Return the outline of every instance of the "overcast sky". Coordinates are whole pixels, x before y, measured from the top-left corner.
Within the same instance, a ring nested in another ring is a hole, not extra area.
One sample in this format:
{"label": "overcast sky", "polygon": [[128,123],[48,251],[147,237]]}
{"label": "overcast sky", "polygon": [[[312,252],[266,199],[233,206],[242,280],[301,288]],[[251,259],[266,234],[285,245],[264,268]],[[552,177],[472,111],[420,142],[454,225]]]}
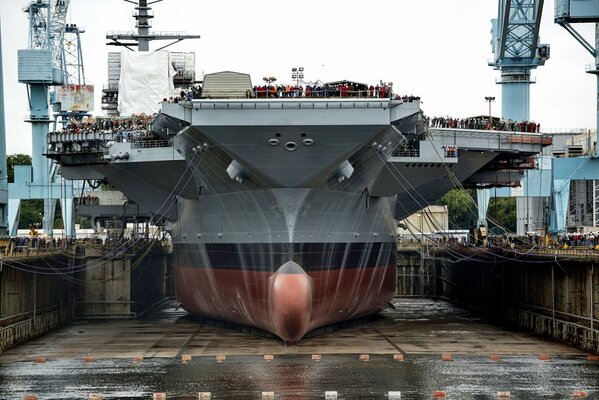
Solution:
{"label": "overcast sky", "polygon": [[[308,0],[291,2],[286,0],[166,0],[154,5],[154,30],[183,31],[202,35],[202,39],[186,41],[173,46],[170,50],[195,52],[198,74],[228,70],[250,73],[254,84],[260,84],[263,76],[276,76],[281,83],[291,82],[291,67],[305,67],[305,79],[327,81],[343,79],[372,83],[382,80],[393,83],[396,93],[422,96],[424,110],[427,115],[465,117],[489,112],[484,96],[495,96],[498,100],[493,106],[493,114],[500,115],[500,86],[494,83],[499,74],[486,64],[491,57],[491,19],[497,15],[497,0],[374,0],[355,2],[336,0]],[[585,66],[594,60],[564,29],[553,23],[553,1],[545,1],[540,42],[551,44],[551,60],[532,73],[537,81],[531,91],[531,119],[541,123],[543,128],[596,128],[596,78],[585,73]],[[17,83],[17,50],[27,48],[28,21],[22,9],[28,2],[24,0],[0,0],[8,154],[31,153],[31,127],[22,120],[28,113],[25,85]],[[102,114],[100,103],[101,86],[106,82],[106,53],[118,48],[106,45],[105,34],[111,30],[132,30],[134,23],[132,16],[133,5],[122,0],[72,0],[68,21],[86,29],[82,39],[87,83],[96,85],[96,114]],[[593,25],[576,26],[590,42],[595,42]]]}

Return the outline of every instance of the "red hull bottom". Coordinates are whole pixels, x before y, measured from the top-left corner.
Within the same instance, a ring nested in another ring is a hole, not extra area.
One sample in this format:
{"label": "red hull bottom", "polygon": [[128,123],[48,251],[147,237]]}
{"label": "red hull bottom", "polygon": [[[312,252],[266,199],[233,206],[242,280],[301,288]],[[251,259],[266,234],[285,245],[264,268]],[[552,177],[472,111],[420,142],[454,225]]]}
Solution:
{"label": "red hull bottom", "polygon": [[366,268],[345,268],[311,272],[306,273],[297,263],[287,262],[276,273],[226,269],[196,268],[174,267],[174,280],[177,299],[188,312],[212,318],[225,320],[257,327],[271,332],[288,342],[297,342],[308,332],[319,327],[376,313],[384,308],[394,295],[396,282],[396,265],[391,265]]}

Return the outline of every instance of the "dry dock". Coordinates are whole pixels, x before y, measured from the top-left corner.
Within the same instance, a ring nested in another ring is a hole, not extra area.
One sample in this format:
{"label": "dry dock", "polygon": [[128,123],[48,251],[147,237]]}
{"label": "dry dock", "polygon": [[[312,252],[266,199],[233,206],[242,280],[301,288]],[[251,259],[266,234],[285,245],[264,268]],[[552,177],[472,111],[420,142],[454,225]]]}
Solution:
{"label": "dry dock", "polygon": [[[588,398],[599,398],[599,362],[589,360],[586,352],[523,332],[491,324],[446,302],[423,299],[395,299],[396,309],[389,309],[369,322],[306,338],[295,345],[286,345],[280,340],[198,322],[171,304],[143,319],[85,323],[78,322],[10,349],[0,356],[0,399],[23,399],[26,394],[37,394],[40,399],[86,399],[93,393],[101,394],[103,399],[151,399],[156,392],[165,392],[168,399],[198,399],[198,392],[211,392],[214,399],[260,399],[263,392],[274,392],[276,398],[324,398],[325,391],[337,391],[339,399],[387,399],[390,391],[400,391],[403,399],[432,398],[434,391],[445,391],[448,399],[497,399],[497,393],[507,391],[516,399],[567,399],[576,391],[586,392]],[[359,356],[368,354],[369,361],[361,361]],[[35,363],[38,357],[46,358],[44,363]],[[540,355],[547,355],[549,360],[539,360]],[[442,361],[444,354],[453,361]],[[312,355],[321,355],[318,362]]]}

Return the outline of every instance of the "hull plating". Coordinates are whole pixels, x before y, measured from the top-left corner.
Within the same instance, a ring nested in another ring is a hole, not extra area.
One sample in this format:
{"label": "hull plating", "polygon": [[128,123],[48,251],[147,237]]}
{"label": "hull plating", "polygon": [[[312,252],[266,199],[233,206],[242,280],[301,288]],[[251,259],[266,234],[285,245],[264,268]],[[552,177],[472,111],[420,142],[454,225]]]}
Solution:
{"label": "hull plating", "polygon": [[[222,252],[201,246],[181,246],[175,251],[179,258],[174,274],[177,297],[185,309],[192,313],[258,327],[274,333],[285,341],[292,342],[298,341],[309,331],[322,326],[375,313],[383,309],[394,295],[396,278],[396,251],[393,243],[377,246],[368,245],[348,246],[345,258],[339,252],[321,253],[320,263],[316,263],[315,253],[296,251],[293,256],[294,261],[279,264],[280,268],[273,268],[281,257],[261,250],[269,246],[257,246],[253,251],[247,247],[244,253],[258,263],[234,266],[229,263],[219,268],[219,261],[223,256]],[[295,245],[299,249],[309,249],[314,246]],[[308,267],[301,267],[302,260]]]}

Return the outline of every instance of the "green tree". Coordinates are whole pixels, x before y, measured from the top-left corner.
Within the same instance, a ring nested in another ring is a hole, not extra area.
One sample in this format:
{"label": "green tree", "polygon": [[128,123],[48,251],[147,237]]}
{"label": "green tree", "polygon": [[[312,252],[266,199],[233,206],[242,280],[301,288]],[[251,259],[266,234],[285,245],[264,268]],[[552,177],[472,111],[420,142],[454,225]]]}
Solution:
{"label": "green tree", "polygon": [[516,197],[508,197],[506,198],[491,198],[487,212],[487,219],[489,222],[489,228],[499,234],[504,233],[504,230],[510,232],[515,232],[517,223],[517,212]]}
{"label": "green tree", "polygon": [[30,155],[24,154],[13,154],[7,156],[7,166],[8,182],[13,184],[14,180],[14,167],[17,165],[32,165],[32,160]]}
{"label": "green tree", "polygon": [[448,210],[450,229],[469,229],[476,220],[476,208],[472,201],[473,195],[471,190],[454,189],[447,193],[440,199],[440,203],[447,206]]}
{"label": "green tree", "polygon": [[20,205],[19,216],[19,220],[18,229],[27,229],[31,226],[41,228],[42,224],[43,209],[44,201],[43,199],[31,199],[27,200],[22,200]]}

